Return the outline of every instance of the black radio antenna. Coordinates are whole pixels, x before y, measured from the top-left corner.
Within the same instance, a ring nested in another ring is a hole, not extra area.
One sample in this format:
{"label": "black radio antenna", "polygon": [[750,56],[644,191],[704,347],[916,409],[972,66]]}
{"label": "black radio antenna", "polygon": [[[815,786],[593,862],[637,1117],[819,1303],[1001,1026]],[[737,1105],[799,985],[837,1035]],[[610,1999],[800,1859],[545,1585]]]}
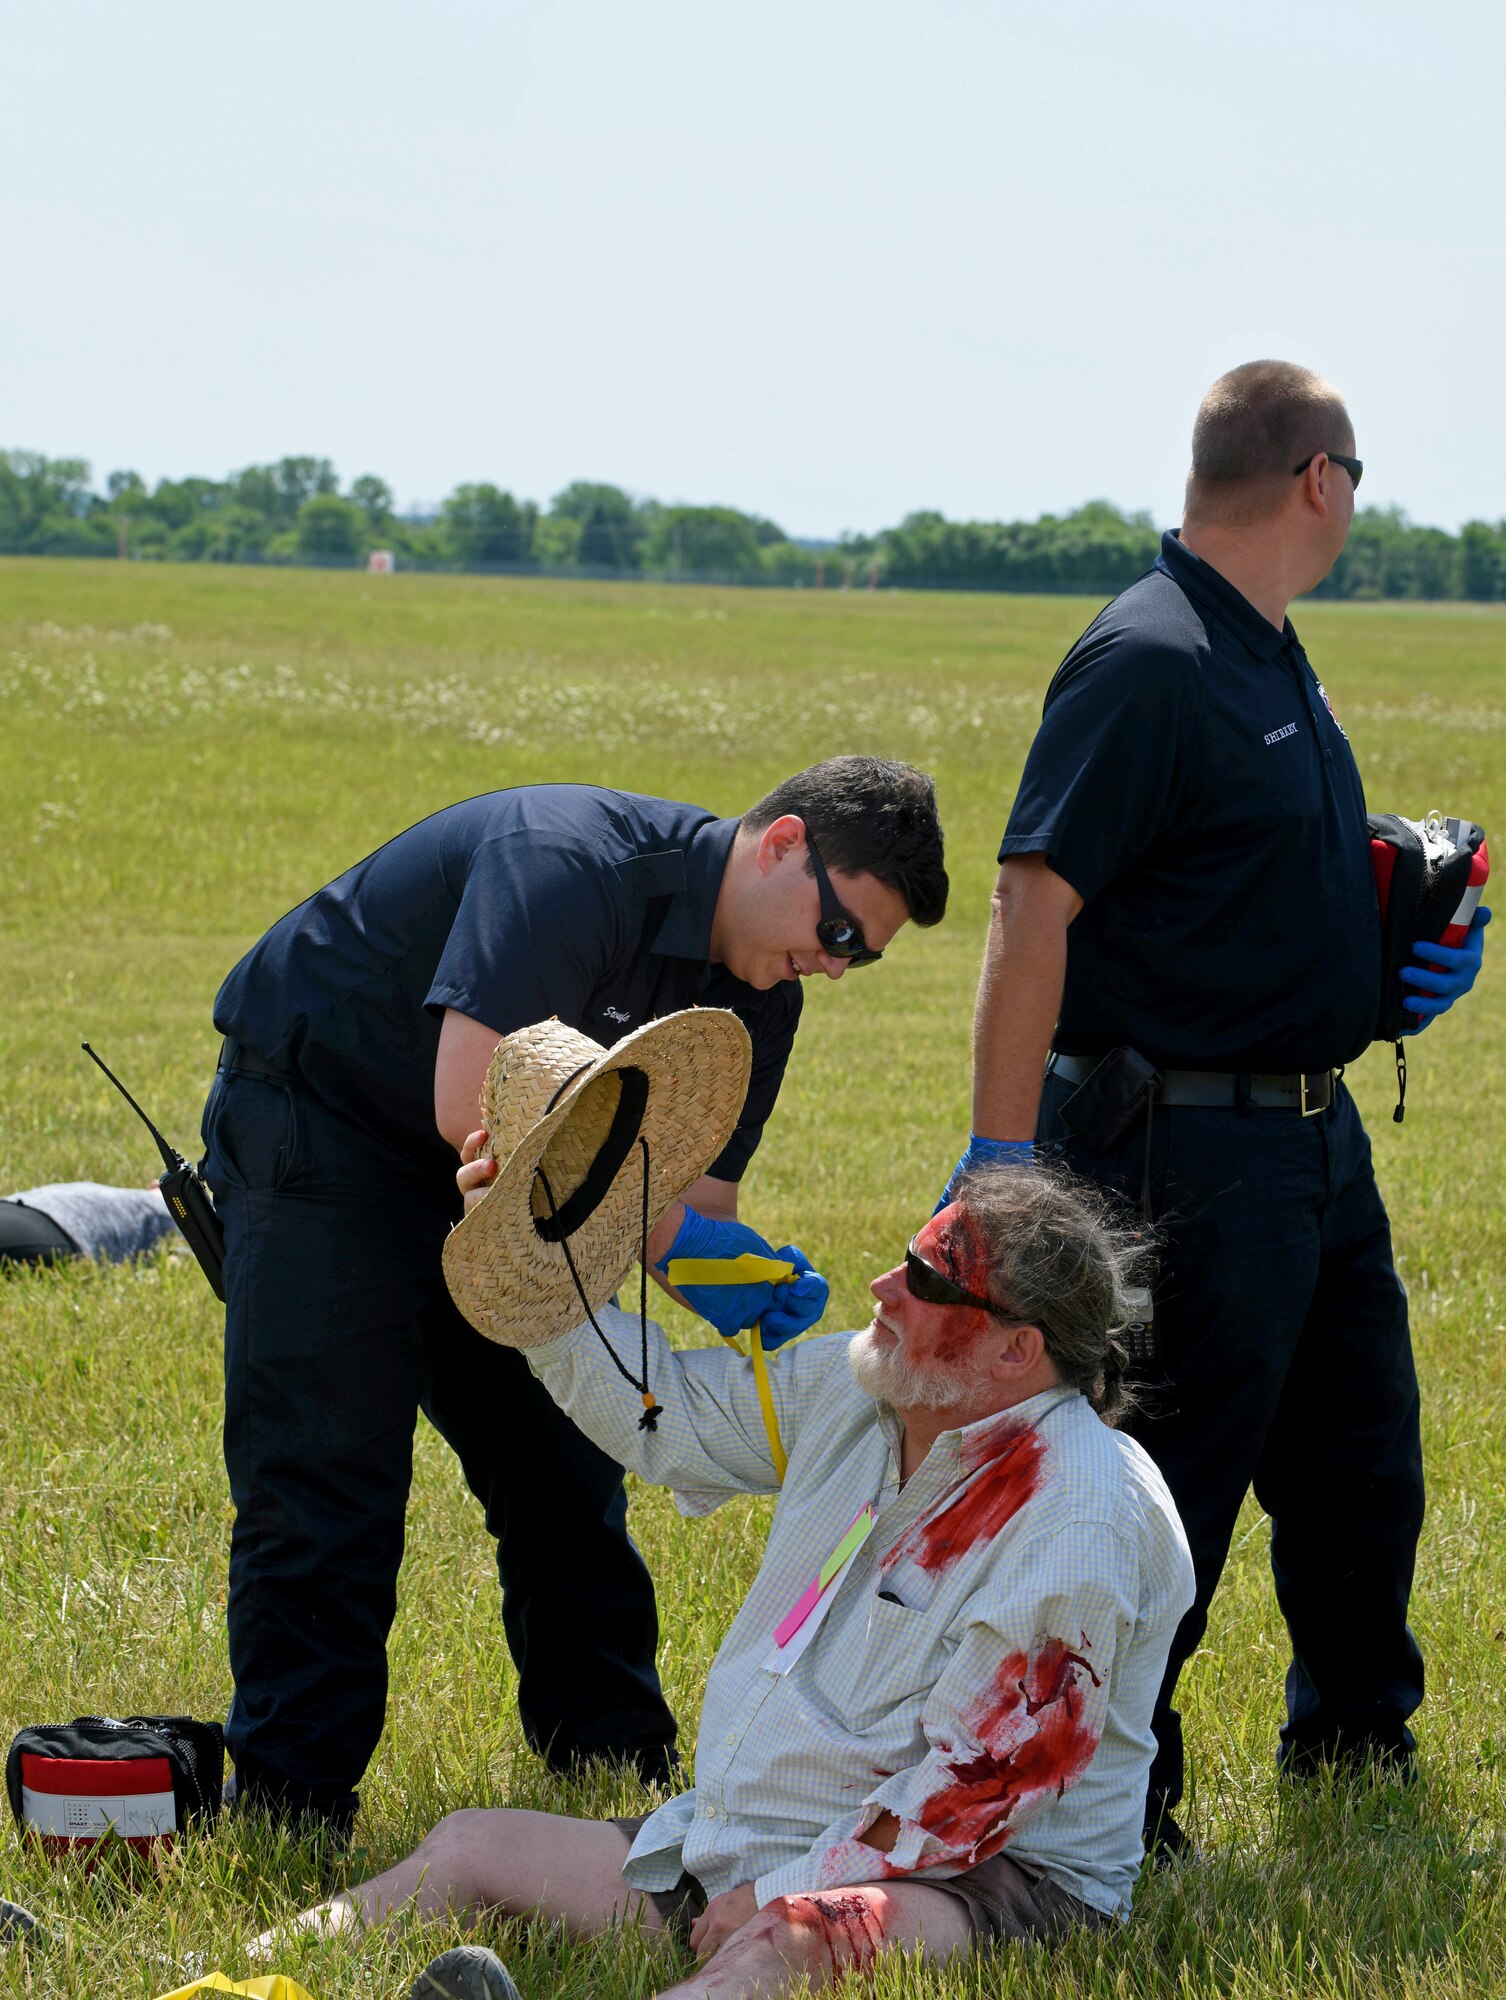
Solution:
{"label": "black radio antenna", "polygon": [[98,1066],[147,1127],[155,1140],[165,1165],[171,1170],[185,1165],[183,1156],[169,1143],[147,1114],[86,1040],[81,1043],[81,1048]]}

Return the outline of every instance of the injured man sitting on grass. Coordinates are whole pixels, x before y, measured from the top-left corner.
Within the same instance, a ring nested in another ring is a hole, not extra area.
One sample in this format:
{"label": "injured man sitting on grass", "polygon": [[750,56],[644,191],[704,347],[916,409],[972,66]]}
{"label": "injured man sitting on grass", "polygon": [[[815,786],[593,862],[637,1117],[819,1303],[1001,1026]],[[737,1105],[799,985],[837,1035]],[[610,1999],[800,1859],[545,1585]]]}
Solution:
{"label": "injured man sitting on grass", "polygon": [[[776,1995],[807,1979],[815,1990],[894,1947],[936,1959],[1126,1916],[1139,1864],[1154,1701],[1176,1625],[1193,1598],[1190,1554],[1170,1497],[1148,1455],[1110,1427],[1121,1402],[1128,1243],[1087,1192],[1043,1170],[977,1170],[871,1289],[878,1306],[865,1332],[807,1337],[778,1354],[768,1372],[788,1467],[781,1487],[752,1369],[736,1349],[676,1353],[649,1322],[646,1353],[657,1419],[648,1429],[605,1346],[638,1360],[640,1320],[615,1307],[527,1352],[536,1375],[589,1437],[645,1479],[687,1493],[696,1512],[737,1493],[779,1493],[768,1545],[756,1579],[709,1671],[696,1754],[695,1785],[644,1818],[598,1823],[527,1811],[477,1809],[449,1814],[408,1858],[299,1920],[320,1931],[442,1912],[541,1916],[583,1936],[626,1922],[686,1939],[700,1968],[670,1990],[676,1996]],[[420,1975],[413,1999],[499,2000],[518,1991],[491,1950],[472,1944],[447,1952]],[[494,1176],[489,1159],[460,1171],[468,1189]]]}

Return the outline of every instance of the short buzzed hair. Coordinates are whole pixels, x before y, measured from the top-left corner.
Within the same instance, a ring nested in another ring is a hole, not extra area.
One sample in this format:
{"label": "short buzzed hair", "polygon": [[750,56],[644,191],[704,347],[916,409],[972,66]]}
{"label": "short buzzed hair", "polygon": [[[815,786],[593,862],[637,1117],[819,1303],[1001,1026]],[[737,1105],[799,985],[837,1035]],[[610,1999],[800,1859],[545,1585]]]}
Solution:
{"label": "short buzzed hair", "polygon": [[1332,384],[1304,366],[1276,360],[1261,360],[1241,365],[1222,376],[1205,395],[1195,421],[1185,507],[1187,519],[1233,526],[1258,521],[1275,512],[1288,492],[1296,467],[1314,454],[1341,449],[1352,442],[1353,430],[1344,402]]}

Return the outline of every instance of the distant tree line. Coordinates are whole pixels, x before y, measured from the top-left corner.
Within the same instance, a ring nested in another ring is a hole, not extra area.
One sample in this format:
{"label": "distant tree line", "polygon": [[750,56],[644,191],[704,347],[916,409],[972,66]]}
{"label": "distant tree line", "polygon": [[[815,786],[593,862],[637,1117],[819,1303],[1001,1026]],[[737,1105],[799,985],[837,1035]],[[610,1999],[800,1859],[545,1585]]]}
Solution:
{"label": "distant tree line", "polygon": [[[486,482],[459,485],[430,520],[402,517],[386,482],[367,473],[343,491],[328,459],[295,456],[216,480],[196,477],[147,484],[132,471],[112,472],[98,492],[86,461],[0,451],[0,553],[216,562],[357,566],[375,549],[391,550],[399,568],[552,572],[834,586],[841,584],[1112,595],[1145,570],[1156,556],[1160,535],[1149,513],[1125,513],[1103,500],[1031,522],[957,522],[931,511],[912,513],[894,528],[825,545],[793,542],[775,522],[730,507],[665,505],[602,483],[574,482],[543,508]],[[1346,552],[1317,594],[1323,597],[1506,600],[1506,522],[1469,522],[1458,535],[1415,525],[1398,509],[1359,511]]]}

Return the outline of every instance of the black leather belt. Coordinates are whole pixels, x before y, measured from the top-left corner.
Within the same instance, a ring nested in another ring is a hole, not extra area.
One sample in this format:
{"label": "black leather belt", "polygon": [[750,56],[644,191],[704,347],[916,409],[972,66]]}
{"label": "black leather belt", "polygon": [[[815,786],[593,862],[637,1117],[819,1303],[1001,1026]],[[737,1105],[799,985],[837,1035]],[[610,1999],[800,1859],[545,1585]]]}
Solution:
{"label": "black leather belt", "polygon": [[[1154,1099],[1157,1106],[1293,1109],[1305,1118],[1329,1108],[1335,1096],[1337,1074],[1332,1068],[1318,1072],[1277,1074],[1197,1071],[1169,1069],[1161,1072],[1162,1081]],[[1045,1071],[1073,1084],[1082,1084],[1096,1067],[1100,1058],[1051,1052]]]}
{"label": "black leather belt", "polygon": [[229,1038],[223,1041],[217,1068],[222,1071],[233,1070],[282,1082],[294,1081],[291,1073],[267,1063],[252,1051]]}

